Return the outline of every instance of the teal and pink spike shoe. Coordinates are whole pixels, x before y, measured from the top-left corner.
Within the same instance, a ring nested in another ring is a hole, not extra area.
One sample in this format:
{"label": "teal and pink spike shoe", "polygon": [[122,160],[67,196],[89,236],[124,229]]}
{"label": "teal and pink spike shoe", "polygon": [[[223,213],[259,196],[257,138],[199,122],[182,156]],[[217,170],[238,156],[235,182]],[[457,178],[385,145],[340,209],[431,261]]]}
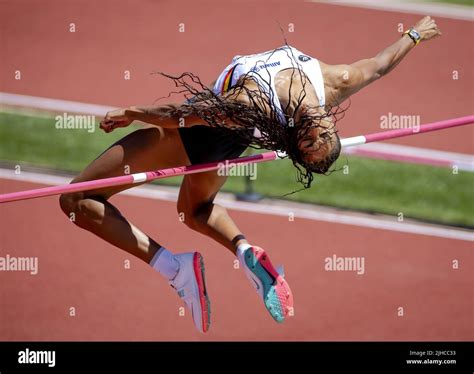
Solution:
{"label": "teal and pink spike shoe", "polygon": [[294,311],[293,302],[293,296],[290,288],[284,277],[283,271],[275,269],[265,251],[261,248],[253,246],[243,252],[243,266],[247,276],[256,289],[263,301],[266,308],[276,322],[282,323],[284,320],[293,315]]}

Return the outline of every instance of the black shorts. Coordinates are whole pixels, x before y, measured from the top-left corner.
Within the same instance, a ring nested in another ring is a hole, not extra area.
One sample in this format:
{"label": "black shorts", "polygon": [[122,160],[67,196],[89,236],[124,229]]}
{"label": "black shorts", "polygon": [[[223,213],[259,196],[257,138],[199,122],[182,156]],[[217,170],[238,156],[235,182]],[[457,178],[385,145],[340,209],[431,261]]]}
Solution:
{"label": "black shorts", "polygon": [[201,125],[198,125],[187,128],[179,128],[178,130],[180,135],[189,159],[193,165],[197,164],[222,161],[237,158],[245,151],[249,143],[238,136],[233,130],[212,128],[212,127]]}

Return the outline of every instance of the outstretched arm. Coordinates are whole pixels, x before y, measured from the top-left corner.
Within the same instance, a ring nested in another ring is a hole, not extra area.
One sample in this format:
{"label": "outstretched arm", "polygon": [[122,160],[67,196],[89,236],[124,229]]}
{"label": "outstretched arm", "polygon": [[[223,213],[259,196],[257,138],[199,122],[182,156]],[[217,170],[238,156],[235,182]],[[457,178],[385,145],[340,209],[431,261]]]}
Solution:
{"label": "outstretched arm", "polygon": [[[334,73],[337,77],[336,89],[337,93],[337,101],[342,102],[350,96],[369,84],[385,75],[394,69],[402,60],[416,45],[409,35],[404,34],[402,38],[379,53],[375,57],[358,61],[350,65],[338,65],[334,66]],[[441,33],[432,17],[427,16],[422,19],[413,27],[421,37],[421,41],[425,41],[442,34]]]}
{"label": "outstretched arm", "polygon": [[101,122],[100,127],[107,133],[112,131],[116,128],[122,127],[126,127],[134,121],[139,121],[165,128],[189,127],[198,124],[206,124],[197,116],[192,114],[185,117],[186,118],[181,118],[173,114],[179,106],[171,104],[170,105],[150,106],[144,106],[142,107],[134,106],[109,112]]}
{"label": "outstretched arm", "polygon": [[[135,121],[139,121],[161,127],[167,128],[190,127],[196,125],[208,125],[200,117],[194,114],[190,114],[182,118],[176,115],[175,114],[180,105],[172,104],[167,105],[151,106],[133,106],[112,111],[106,114],[105,118],[101,121],[100,126],[107,133],[112,131],[116,128],[122,127],[126,127]],[[212,88],[215,83],[214,81],[211,85]]]}

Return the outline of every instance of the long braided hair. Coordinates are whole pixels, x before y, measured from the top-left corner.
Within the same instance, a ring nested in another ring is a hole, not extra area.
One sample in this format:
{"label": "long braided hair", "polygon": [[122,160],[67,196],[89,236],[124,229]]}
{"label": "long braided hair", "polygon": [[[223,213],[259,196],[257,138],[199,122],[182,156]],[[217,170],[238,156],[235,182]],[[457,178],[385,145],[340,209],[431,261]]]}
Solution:
{"label": "long braided hair", "polygon": [[[163,72],[154,72],[172,80],[179,91],[170,92],[167,98],[174,94],[184,94],[187,100],[181,105],[168,105],[161,114],[166,117],[185,118],[191,114],[196,115],[213,128],[231,130],[235,133],[235,137],[242,143],[256,149],[266,149],[276,151],[284,151],[291,160],[297,171],[296,178],[298,182],[302,183],[305,189],[310,187],[314,178],[313,173],[328,175],[335,170],[330,168],[339,156],[341,148],[335,125],[325,131],[327,136],[324,144],[335,138],[336,142],[327,156],[317,162],[305,162],[306,152],[300,145],[306,140],[314,140],[310,134],[314,128],[321,127],[321,121],[330,121],[334,124],[343,117],[345,110],[338,105],[317,110],[318,106],[308,108],[302,103],[306,96],[306,86],[309,81],[294,56],[291,48],[286,43],[283,47],[275,49],[272,54],[279,50],[284,50],[292,62],[293,69],[288,90],[289,103],[283,110],[273,105],[273,91],[264,89],[259,81],[263,81],[270,86],[271,82],[266,80],[259,72],[252,70],[242,76],[228,92],[234,98],[244,93],[249,101],[245,103],[229,97],[215,94],[209,87],[205,86],[197,76],[189,72],[185,72],[178,76],[174,76]],[[296,96],[296,105],[291,114],[286,111],[292,100]],[[296,80],[300,80],[302,89],[296,93],[293,84]],[[285,118],[287,123],[283,124],[281,118]]]}

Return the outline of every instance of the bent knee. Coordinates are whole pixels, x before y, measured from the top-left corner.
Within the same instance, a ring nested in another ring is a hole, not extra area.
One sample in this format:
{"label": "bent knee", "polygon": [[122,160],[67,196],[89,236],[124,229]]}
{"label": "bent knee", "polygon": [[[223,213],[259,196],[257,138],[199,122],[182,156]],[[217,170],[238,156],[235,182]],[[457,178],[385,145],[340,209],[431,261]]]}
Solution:
{"label": "bent knee", "polygon": [[178,208],[178,217],[179,221],[183,223],[189,228],[190,228],[194,230],[198,230],[199,223],[198,219],[195,214],[192,210],[184,209],[180,209],[179,205]]}
{"label": "bent knee", "polygon": [[208,202],[204,203],[197,208],[191,209],[187,206],[178,202],[177,208],[180,221],[184,223],[188,227],[196,231],[202,231],[203,228],[207,226],[207,222],[208,216],[207,211],[211,206],[213,202]]}
{"label": "bent knee", "polygon": [[59,198],[59,204],[62,211],[67,215],[68,215],[76,210],[78,202],[80,201],[82,197],[81,194],[75,193],[70,193],[68,194],[61,194]]}
{"label": "bent knee", "polygon": [[59,200],[60,206],[63,212],[70,218],[72,213],[76,219],[80,219],[81,221],[85,218],[87,220],[93,220],[102,218],[103,215],[104,205],[100,203],[103,198],[99,196],[97,197],[89,197],[85,198],[83,193],[73,193],[69,194],[64,194],[60,196]]}

